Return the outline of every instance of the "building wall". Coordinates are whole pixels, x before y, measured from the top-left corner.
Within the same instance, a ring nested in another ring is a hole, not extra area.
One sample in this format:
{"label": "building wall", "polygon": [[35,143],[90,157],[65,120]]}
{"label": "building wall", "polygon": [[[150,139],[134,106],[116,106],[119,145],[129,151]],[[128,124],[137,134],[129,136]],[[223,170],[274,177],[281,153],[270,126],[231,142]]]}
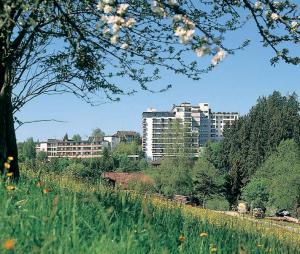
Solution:
{"label": "building wall", "polygon": [[36,145],[36,152],[42,151],[46,151],[48,158],[62,157],[73,158],[87,158],[100,157],[104,147],[108,147],[109,142],[105,141],[81,141],[79,142],[71,141],[53,140],[49,140],[46,142],[42,142]]}
{"label": "building wall", "polygon": [[[204,147],[208,141],[220,141],[223,137],[223,133],[225,125],[230,125],[239,118],[239,114],[235,112],[219,112],[215,113],[211,111],[208,103],[200,103],[194,107],[189,103],[183,103],[177,106],[173,105],[171,111],[157,111],[153,109],[143,113],[143,117],[142,121],[143,127],[143,150],[148,160],[157,160],[164,156],[175,156],[176,154],[172,154],[166,152],[166,147],[172,140],[169,138],[167,143],[164,135],[168,132],[175,120],[179,121],[182,129],[186,132],[187,139],[183,139],[184,145],[190,147],[192,155],[196,157],[199,155],[199,148]],[[174,145],[177,139],[173,139],[173,144]]]}

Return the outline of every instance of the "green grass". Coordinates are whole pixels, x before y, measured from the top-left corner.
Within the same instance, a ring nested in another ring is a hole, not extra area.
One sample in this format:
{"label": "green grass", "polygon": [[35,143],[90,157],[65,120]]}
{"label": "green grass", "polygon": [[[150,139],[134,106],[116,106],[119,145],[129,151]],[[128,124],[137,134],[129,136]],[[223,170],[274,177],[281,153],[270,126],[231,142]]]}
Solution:
{"label": "green grass", "polygon": [[[197,216],[185,214],[180,207],[170,207],[155,205],[148,199],[127,193],[108,190],[102,188],[94,189],[87,186],[83,188],[75,188],[74,182],[68,186],[68,182],[64,183],[64,187],[53,182],[47,182],[41,187],[36,186],[37,180],[31,180],[23,178],[19,183],[16,190],[8,191],[5,187],[6,183],[0,183],[0,239],[1,243],[0,253],[18,253],[22,254],[33,253],[51,253],[55,254],[64,253],[80,254],[119,253],[211,253],[212,245],[217,248],[217,253],[239,254],[252,253],[299,253],[296,246],[291,243],[281,241],[271,236],[263,235],[258,231],[248,231],[242,228],[235,227],[229,222],[221,226],[211,224],[204,218],[200,220]],[[16,239],[14,250],[3,250],[2,243],[8,239]],[[198,235],[202,232],[207,232],[209,236],[202,238]],[[46,194],[42,192],[46,187],[51,191]],[[178,238],[182,235],[186,238],[182,242]]]}

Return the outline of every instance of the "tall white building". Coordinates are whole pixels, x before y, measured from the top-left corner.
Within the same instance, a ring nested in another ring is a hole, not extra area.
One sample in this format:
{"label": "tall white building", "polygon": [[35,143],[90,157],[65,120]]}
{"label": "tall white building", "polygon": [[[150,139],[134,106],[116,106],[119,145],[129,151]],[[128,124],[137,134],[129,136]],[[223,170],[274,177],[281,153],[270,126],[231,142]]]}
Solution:
{"label": "tall white building", "polygon": [[199,149],[204,146],[209,140],[214,141],[220,141],[223,137],[223,132],[225,125],[230,125],[239,118],[239,114],[236,112],[219,112],[215,113],[211,111],[208,103],[200,103],[196,106],[193,106],[189,103],[182,103],[179,105],[174,105],[170,111],[158,111],[152,108],[142,114],[143,136],[143,150],[147,159],[152,160],[157,160],[164,156],[173,156],[177,154],[171,152],[169,147],[177,143],[179,139],[178,134],[174,133],[173,127],[175,122],[177,122],[182,130],[184,130],[185,136],[184,141],[179,141],[183,145],[188,146],[193,156],[197,157],[199,153]]}

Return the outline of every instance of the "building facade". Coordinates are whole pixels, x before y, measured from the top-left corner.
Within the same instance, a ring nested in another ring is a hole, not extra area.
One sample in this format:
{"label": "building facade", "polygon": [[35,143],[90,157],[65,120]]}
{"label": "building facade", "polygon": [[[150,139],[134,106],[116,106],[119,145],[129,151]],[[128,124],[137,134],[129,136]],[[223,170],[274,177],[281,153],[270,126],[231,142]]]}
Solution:
{"label": "building facade", "polygon": [[45,142],[40,142],[36,144],[36,151],[37,153],[42,151],[47,153],[47,156],[49,159],[54,158],[61,158],[65,157],[70,158],[89,158],[100,157],[104,147],[109,147],[109,142],[102,140],[84,140],[80,141],[66,140],[49,139]]}
{"label": "building facade", "polygon": [[112,150],[121,142],[131,142],[135,140],[135,138],[140,136],[139,133],[132,131],[118,131],[111,136],[107,136],[96,138],[91,137],[87,140],[77,141],[71,140],[67,140],[49,139],[45,142],[40,142],[36,143],[36,151],[37,153],[42,151],[47,153],[47,156],[49,159],[54,158],[91,158],[100,157],[104,148],[108,148]]}
{"label": "building facade", "polygon": [[[223,137],[223,132],[226,125],[230,125],[239,118],[239,113],[235,112],[212,112],[208,103],[199,103],[198,105],[194,106],[189,103],[182,103],[179,105],[174,105],[170,111],[158,111],[152,108],[142,114],[143,144],[143,150],[147,159],[152,160],[157,160],[164,156],[174,156],[180,152],[180,149],[173,149],[177,146],[187,150],[192,156],[197,157],[199,154],[199,150],[209,141],[220,141]],[[177,131],[175,127],[177,126]]]}

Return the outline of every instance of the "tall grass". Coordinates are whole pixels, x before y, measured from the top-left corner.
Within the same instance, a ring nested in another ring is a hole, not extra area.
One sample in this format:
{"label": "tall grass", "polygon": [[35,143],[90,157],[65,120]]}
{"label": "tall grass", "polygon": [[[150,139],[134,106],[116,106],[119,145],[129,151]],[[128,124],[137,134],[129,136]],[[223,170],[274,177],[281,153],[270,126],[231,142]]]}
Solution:
{"label": "tall grass", "polygon": [[1,181],[0,192],[0,237],[1,245],[10,239],[15,239],[15,245],[9,250],[5,250],[4,246],[0,246],[0,253],[51,253],[55,254],[64,253],[80,254],[85,253],[178,253],[226,253],[230,254],[261,253],[298,253],[297,245],[287,241],[283,241],[271,235],[247,228],[239,227],[231,220],[225,220],[221,223],[212,223],[211,218],[207,217],[200,218],[192,213],[188,213],[181,207],[159,201],[153,202],[152,199],[128,193],[108,190],[101,187],[90,186],[70,180],[60,178],[60,181],[55,181],[50,177],[37,185],[38,180],[32,177],[22,179],[15,190],[7,191],[7,183]]}

